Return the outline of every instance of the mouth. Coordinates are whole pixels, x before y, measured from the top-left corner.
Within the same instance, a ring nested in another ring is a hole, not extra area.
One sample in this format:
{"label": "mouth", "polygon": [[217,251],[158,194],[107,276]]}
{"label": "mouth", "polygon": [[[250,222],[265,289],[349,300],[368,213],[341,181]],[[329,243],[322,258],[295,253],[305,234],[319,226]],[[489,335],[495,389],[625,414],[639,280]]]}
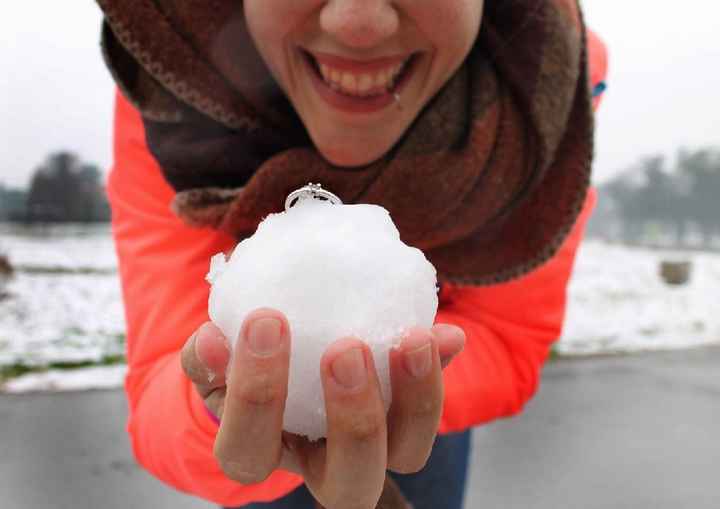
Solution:
{"label": "mouth", "polygon": [[344,111],[356,113],[368,113],[382,109],[397,101],[400,93],[413,74],[419,54],[415,53],[406,56],[392,57],[366,62],[352,61],[331,55],[310,52],[302,49],[302,56],[316,90],[322,98],[332,106]]}

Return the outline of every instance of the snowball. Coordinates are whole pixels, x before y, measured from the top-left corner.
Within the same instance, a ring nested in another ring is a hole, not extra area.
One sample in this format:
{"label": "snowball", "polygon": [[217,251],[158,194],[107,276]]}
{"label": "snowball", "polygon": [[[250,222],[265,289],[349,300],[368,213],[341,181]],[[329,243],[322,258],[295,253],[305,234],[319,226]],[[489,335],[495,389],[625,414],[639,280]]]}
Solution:
{"label": "snowball", "polygon": [[286,212],[270,215],[260,224],[255,234],[237,245],[228,262],[223,254],[213,256],[207,280],[212,284],[209,302],[210,318],[234,344],[244,319],[252,311],[263,306],[277,309],[287,316],[291,331],[291,351],[288,392],[284,417],[284,429],[315,440],[326,435],[326,416],[319,368],[321,356],[330,344],[343,337],[352,336],[363,340],[372,350],[385,404],[389,408],[391,398],[388,355],[390,349],[398,344],[406,329],[415,326],[431,328],[437,310],[436,271],[421,251],[402,242],[387,210],[376,205],[335,205],[317,200],[303,200]]}

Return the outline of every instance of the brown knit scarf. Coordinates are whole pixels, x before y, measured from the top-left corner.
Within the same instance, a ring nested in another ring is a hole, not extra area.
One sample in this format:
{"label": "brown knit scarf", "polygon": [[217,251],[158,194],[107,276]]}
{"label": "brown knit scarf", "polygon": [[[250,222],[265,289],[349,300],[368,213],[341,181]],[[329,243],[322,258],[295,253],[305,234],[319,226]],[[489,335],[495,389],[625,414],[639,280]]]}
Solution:
{"label": "brown knit scarf", "polygon": [[388,208],[405,241],[422,249],[438,270],[439,280],[470,284],[495,284],[523,275],[552,257],[578,216],[590,181],[593,129],[583,20],[577,0],[506,0],[486,3],[480,35],[467,61],[428,105],[388,155],[365,167],[349,169],[331,166],[313,148],[298,117],[271,78],[248,35],[242,15],[242,3],[235,0],[97,0],[107,16],[103,36],[105,58],[120,87],[143,115],[148,145],[177,194],[172,207],[187,223],[224,230],[241,239],[253,233],[261,218],[281,210],[288,192],[316,181],[348,203],[375,203]]}

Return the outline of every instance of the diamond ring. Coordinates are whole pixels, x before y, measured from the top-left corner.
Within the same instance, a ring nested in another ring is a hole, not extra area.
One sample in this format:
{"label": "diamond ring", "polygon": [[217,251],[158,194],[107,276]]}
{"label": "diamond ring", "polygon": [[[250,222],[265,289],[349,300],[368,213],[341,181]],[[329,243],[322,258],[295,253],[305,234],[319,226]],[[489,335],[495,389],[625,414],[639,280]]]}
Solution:
{"label": "diamond ring", "polygon": [[323,189],[321,184],[317,184],[309,183],[308,185],[296,190],[289,194],[285,202],[285,210],[287,211],[301,201],[309,199],[315,199],[323,201],[327,201],[333,204],[342,204],[341,199],[331,192]]}

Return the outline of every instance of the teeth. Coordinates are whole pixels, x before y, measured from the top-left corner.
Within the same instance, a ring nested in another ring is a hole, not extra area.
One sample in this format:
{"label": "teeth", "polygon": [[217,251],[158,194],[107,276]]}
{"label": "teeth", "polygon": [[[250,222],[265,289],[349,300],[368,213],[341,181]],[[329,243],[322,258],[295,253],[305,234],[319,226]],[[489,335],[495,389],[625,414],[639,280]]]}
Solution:
{"label": "teeth", "polygon": [[331,72],[328,66],[321,64],[320,66],[320,70],[322,75],[325,80],[326,81],[330,81]]}
{"label": "teeth", "polygon": [[376,75],[375,80],[375,86],[380,89],[384,90],[388,88],[388,81],[387,74],[383,72],[381,72]]}
{"label": "teeth", "polygon": [[356,76],[350,73],[345,72],[342,76],[341,87],[343,90],[348,92],[354,95],[357,93],[357,83]]}
{"label": "teeth", "polygon": [[373,78],[367,74],[363,74],[358,81],[358,92],[362,95],[366,95],[369,91],[373,84]]}
{"label": "teeth", "polygon": [[406,65],[407,60],[393,67],[366,74],[357,74],[332,68],[325,64],[320,64],[319,69],[324,81],[334,90],[350,95],[364,97],[383,94],[393,89],[397,79]]}

